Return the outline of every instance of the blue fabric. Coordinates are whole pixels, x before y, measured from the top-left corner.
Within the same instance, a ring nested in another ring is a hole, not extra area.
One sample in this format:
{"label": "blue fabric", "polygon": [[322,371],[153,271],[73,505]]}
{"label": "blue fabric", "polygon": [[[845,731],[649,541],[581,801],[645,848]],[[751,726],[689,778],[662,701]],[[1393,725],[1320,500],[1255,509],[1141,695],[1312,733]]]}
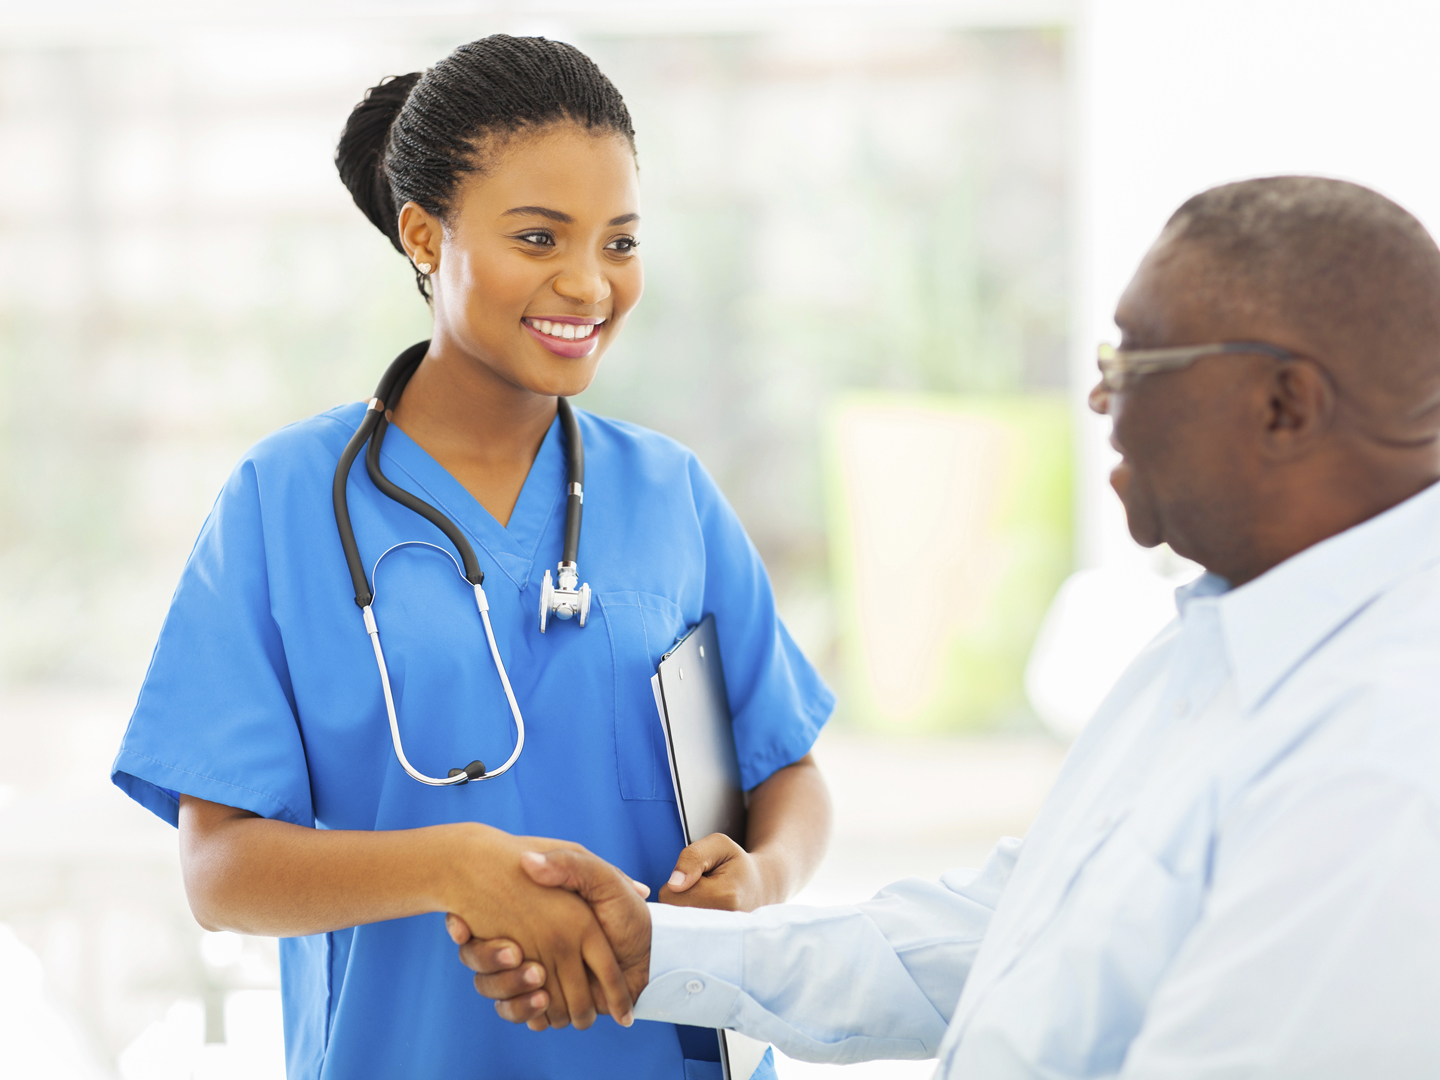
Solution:
{"label": "blue fabric", "polygon": [[[685,1059],[685,1080],[722,1080],[723,1072],[720,1061]],[[775,1065],[773,1048],[768,1048],[764,1056],[748,1080],[779,1080]]]}
{"label": "blue fabric", "polygon": [[[525,751],[511,772],[496,780],[437,791],[407,777],[392,752],[379,678],[353,593],[330,506],[332,471],[365,406],[352,403],[280,430],[253,448],[234,471],[205,524],[175,595],[112,775],[116,785],[173,825],[181,792],[307,827],[390,830],[474,819],[514,833],[576,840],[658,891],[683,845],[650,680],[661,653],[708,612],[716,614],[743,780],[748,788],[807,753],[833,706],[833,697],[779,622],[767,573],[736,516],[693,455],[673,441],[634,426],[577,412],[586,450],[586,504],[579,564],[595,595],[588,626],[552,622],[545,636],[538,631],[539,584],[561,553],[566,476],[558,424],[551,426],[505,529],[401,429],[390,428],[382,458],[390,479],[442,508],[471,538],[482,566],[499,648],[528,724]],[[536,1034],[501,1021],[473,988],[436,913],[281,943],[288,1062],[291,1079],[429,1075],[524,1078],[614,1075],[679,1079],[685,1068],[673,1025],[641,1022],[628,1031],[603,1018],[591,1031]],[[417,768],[436,776],[478,757],[494,768],[511,753],[515,732],[468,588],[444,554],[408,547],[384,559],[374,601],[408,755]],[[356,536],[367,568],[393,543],[419,539],[450,547],[430,523],[379,494],[358,462],[347,487]]]}

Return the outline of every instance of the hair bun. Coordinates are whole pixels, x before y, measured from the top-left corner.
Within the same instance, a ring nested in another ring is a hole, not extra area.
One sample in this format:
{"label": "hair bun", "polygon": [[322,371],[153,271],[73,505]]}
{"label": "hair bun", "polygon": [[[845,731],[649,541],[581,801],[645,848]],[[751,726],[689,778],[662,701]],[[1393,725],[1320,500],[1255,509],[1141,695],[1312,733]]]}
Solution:
{"label": "hair bun", "polygon": [[390,129],[422,73],[416,72],[405,75],[388,77],[367,91],[363,100],[354,107],[341,134],[336,150],[335,163],[341,178],[356,204],[371,222],[403,253],[398,231],[397,209],[394,204],[390,183],[384,171],[384,159]]}

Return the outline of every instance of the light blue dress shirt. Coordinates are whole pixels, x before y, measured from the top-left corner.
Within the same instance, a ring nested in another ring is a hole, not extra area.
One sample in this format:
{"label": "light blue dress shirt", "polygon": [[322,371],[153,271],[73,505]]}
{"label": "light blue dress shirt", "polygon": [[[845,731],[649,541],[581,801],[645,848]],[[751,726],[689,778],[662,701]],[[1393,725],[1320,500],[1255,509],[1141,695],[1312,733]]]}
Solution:
{"label": "light blue dress shirt", "polygon": [[791,1056],[819,1061],[938,1056],[941,1078],[1440,1077],[1440,484],[1381,515],[1310,548],[1239,589],[1207,574],[1178,592],[1179,617],[1131,664],[1078,741],[1026,840],[1003,839],[979,871],[951,871],[936,882],[904,880],[854,908],[779,906],[744,915],[655,906],[651,977],[637,1016],[736,1029],[773,1042]]}

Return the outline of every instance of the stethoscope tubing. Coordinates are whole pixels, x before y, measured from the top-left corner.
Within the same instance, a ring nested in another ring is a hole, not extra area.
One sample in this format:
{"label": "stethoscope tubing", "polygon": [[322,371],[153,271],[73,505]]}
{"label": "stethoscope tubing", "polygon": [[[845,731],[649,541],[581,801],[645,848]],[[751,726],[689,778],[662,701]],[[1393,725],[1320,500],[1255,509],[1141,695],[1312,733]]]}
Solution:
{"label": "stethoscope tubing", "polygon": [[[524,720],[498,648],[483,587],[484,575],[471,545],[458,526],[438,508],[392,482],[381,469],[380,451],[388,425],[386,410],[393,407],[428,351],[430,342],[425,340],[403,351],[385,371],[361,421],[341,454],[331,488],[336,522],[355,595],[376,658],[394,750],[406,774],[429,786],[451,786],[501,776],[515,764],[523,749],[525,738]],[[514,751],[501,767],[489,771],[478,760],[444,778],[431,777],[415,768],[404,752],[393,693],[373,605],[380,563],[389,553],[406,546],[428,546],[448,556],[461,578],[472,586],[488,645],[511,711],[517,735]],[[381,552],[368,577],[360,556],[348,508],[347,488],[351,467],[363,448],[367,471],[379,491],[434,524],[453,544],[461,559],[443,547],[426,541],[402,541]],[[561,568],[574,575],[577,562],[583,501],[584,455],[579,425],[568,402],[560,397],[556,407],[567,445],[567,511]],[[584,625],[590,587],[581,586],[585,604],[580,610],[580,626]],[[542,611],[541,632],[546,627]]]}
{"label": "stethoscope tubing", "polygon": [[[362,609],[366,630],[372,644],[381,680],[394,751],[403,769],[415,780],[431,786],[451,786],[473,779],[465,771],[446,778],[433,777],[421,772],[411,764],[404,750],[386,661],[380,639],[378,621],[373,614],[373,600]],[[490,651],[511,711],[517,734],[516,746],[504,764],[483,774],[485,780],[503,775],[516,763],[523,749],[525,738],[524,720],[499,651],[489,615],[488,604],[482,585],[473,585],[477,606],[484,628]],[[415,546],[432,548],[449,558],[460,577],[466,579],[461,566],[452,553],[436,544],[424,541],[404,541],[387,548],[376,560],[370,575],[378,596],[378,571],[381,561],[390,553],[400,548]]]}
{"label": "stethoscope tubing", "polygon": [[403,351],[390,365],[382,377],[359,425],[342,452],[332,483],[332,503],[344,554],[351,577],[357,607],[364,608],[371,602],[372,593],[358,548],[348,507],[347,485],[354,460],[369,441],[379,422],[383,419],[387,401],[393,401],[396,385],[408,380],[408,376],[424,357],[429,347],[429,340],[418,343]]}

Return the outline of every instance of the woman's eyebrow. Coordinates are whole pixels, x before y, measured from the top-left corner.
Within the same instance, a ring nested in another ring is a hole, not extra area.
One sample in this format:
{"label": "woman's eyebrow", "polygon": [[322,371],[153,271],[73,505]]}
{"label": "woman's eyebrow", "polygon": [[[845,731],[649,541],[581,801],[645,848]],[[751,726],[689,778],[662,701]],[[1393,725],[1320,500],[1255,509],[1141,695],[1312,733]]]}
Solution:
{"label": "woman's eyebrow", "polygon": [[506,211],[500,216],[537,216],[546,218],[560,223],[571,224],[574,220],[572,216],[561,211],[537,206],[521,206]]}
{"label": "woman's eyebrow", "polygon": [[[572,216],[562,211],[538,206],[523,206],[507,210],[500,216],[537,216],[565,224],[571,224],[575,221]],[[639,220],[639,214],[632,212],[611,219],[607,225],[612,227],[634,222]]]}

